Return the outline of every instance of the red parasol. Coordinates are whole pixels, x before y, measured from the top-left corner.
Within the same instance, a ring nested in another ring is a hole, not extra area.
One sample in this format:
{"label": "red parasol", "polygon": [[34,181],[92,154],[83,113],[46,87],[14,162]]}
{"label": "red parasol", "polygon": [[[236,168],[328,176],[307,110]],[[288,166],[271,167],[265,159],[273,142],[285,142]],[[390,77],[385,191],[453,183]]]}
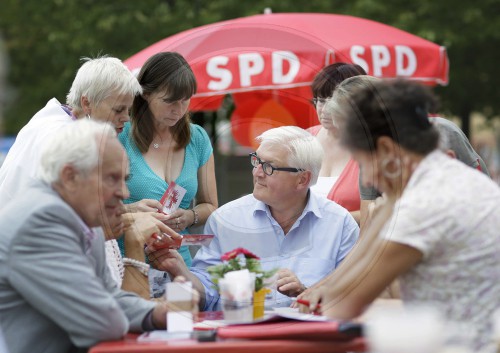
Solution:
{"label": "red parasol", "polygon": [[324,67],[335,62],[349,62],[361,65],[369,75],[381,77],[406,77],[424,82],[431,85],[446,85],[448,81],[448,60],[445,48],[419,37],[393,27],[366,19],[342,15],[307,13],[283,13],[250,16],[207,25],[182,32],[155,43],[126,60],[125,64],[132,70],[137,71],[149,57],[160,51],[175,51],[181,53],[191,65],[198,82],[198,92],[192,100],[191,109],[195,111],[219,109],[224,95],[232,93],[236,107],[232,118],[233,134],[240,143],[249,145],[256,133],[273,126],[289,124],[306,127],[316,124],[315,113],[308,101],[311,97],[309,86],[316,73]]}

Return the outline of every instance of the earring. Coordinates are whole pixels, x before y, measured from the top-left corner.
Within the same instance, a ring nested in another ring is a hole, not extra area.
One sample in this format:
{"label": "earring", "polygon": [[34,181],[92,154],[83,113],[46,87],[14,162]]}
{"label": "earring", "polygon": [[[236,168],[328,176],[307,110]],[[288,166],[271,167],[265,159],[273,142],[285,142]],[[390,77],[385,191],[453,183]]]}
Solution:
{"label": "earring", "polygon": [[[387,158],[381,161],[381,169],[384,176],[390,179],[394,179],[400,176],[402,172],[401,163],[400,159],[391,159]],[[394,166],[395,170],[393,171],[389,171],[387,167],[392,163],[394,163]]]}

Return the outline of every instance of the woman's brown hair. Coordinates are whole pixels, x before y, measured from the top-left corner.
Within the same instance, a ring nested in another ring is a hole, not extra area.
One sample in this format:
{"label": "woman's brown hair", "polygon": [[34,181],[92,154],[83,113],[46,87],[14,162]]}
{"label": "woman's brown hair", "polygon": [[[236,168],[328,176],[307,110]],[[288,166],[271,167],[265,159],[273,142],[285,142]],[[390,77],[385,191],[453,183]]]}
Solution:
{"label": "woman's brown hair", "polygon": [[330,98],[338,85],[344,80],[354,76],[362,75],[366,75],[365,70],[361,66],[353,64],[343,63],[335,63],[323,68],[315,77],[311,86],[313,97],[318,98]]}
{"label": "woman's brown hair", "polygon": [[[148,95],[160,91],[166,92],[166,98],[172,102],[191,98],[196,93],[197,87],[196,80],[193,72],[186,60],[180,54],[173,52],[160,52],[148,59],[141,69],[138,76],[138,80],[143,90],[143,95]],[[132,129],[132,136],[133,140],[138,147],[141,153],[146,153],[154,137],[155,131],[153,116],[149,108],[148,102],[141,95],[137,95],[134,100],[131,113]],[[174,139],[177,144],[177,150],[186,147],[190,140],[190,120],[188,111],[183,118],[175,125],[170,128]]]}
{"label": "woman's brown hair", "polygon": [[439,132],[428,119],[428,112],[430,107],[436,107],[436,98],[432,93],[429,88],[419,83],[403,79],[394,80],[378,80],[370,82],[351,92],[349,96],[344,97],[342,104],[342,109],[338,109],[342,126],[341,143],[351,150],[359,150],[372,153],[377,147],[377,140],[383,136],[387,136],[407,150],[420,155],[426,155],[437,148],[439,140]]}

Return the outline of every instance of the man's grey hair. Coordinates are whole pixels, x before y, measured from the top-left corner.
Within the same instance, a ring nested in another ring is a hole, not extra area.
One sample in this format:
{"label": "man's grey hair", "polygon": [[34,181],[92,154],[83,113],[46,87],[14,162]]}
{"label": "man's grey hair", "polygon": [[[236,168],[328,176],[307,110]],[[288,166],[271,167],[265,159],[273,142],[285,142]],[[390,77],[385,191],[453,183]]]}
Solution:
{"label": "man's grey hair", "polygon": [[76,112],[81,112],[83,108],[81,105],[81,97],[84,96],[93,104],[97,106],[104,100],[113,94],[130,94],[134,96],[142,93],[142,88],[137,79],[132,73],[118,58],[103,56],[96,58],[83,58],[84,64],[81,66],[76,75],[67,97],[67,104],[73,108]]}
{"label": "man's grey hair", "polygon": [[481,171],[486,174],[489,175],[487,168],[479,154],[475,151],[467,137],[457,125],[451,121],[440,117],[433,117],[429,119],[432,122],[439,132],[440,138],[438,148],[443,151],[452,150],[455,154],[456,158],[460,161],[473,168],[478,168],[479,165]]}
{"label": "man's grey hair", "polygon": [[87,176],[97,167],[99,160],[99,147],[101,143],[106,143],[109,138],[117,136],[115,129],[109,124],[85,119],[70,123],[55,134],[50,141],[44,147],[42,151],[40,165],[38,174],[40,179],[49,184],[57,183],[60,179],[60,174],[63,168],[67,165],[71,165],[85,176]]}
{"label": "man's grey hair", "polygon": [[266,131],[256,138],[260,145],[270,148],[283,148],[288,152],[287,167],[300,168],[311,172],[311,180],[309,186],[313,186],[317,181],[321,167],[324,151],[318,139],[302,128],[294,126],[283,126],[275,128]]}
{"label": "man's grey hair", "polygon": [[352,93],[359,89],[367,87],[372,87],[375,82],[379,82],[381,79],[372,76],[364,75],[360,75],[358,76],[350,77],[341,82],[336,88],[332,94],[332,96],[327,100],[323,109],[323,114],[330,117],[334,126],[338,128],[338,122],[335,118],[340,116],[343,110],[342,106],[346,103],[346,99],[348,99]]}

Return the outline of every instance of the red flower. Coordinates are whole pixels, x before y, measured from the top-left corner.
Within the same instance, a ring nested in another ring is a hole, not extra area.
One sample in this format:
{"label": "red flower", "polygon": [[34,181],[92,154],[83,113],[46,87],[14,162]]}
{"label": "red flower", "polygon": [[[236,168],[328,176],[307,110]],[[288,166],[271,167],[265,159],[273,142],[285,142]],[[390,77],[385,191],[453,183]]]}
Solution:
{"label": "red flower", "polygon": [[[222,262],[219,264],[207,267],[207,271],[211,276],[212,281],[217,288],[218,288],[219,279],[224,278],[225,274],[229,272],[243,270],[245,269],[256,274],[255,283],[255,290],[258,291],[266,284],[265,281],[270,278],[276,273],[277,269],[275,269],[268,271],[264,271],[261,267],[260,258],[246,249],[242,248],[237,248],[228,252],[224,253],[221,257]],[[242,254],[245,259],[240,257]]]}
{"label": "red flower", "polygon": [[243,248],[239,248],[240,252],[248,259],[248,258],[252,258],[257,260],[261,259],[258,256],[247,250]]}
{"label": "red flower", "polygon": [[260,258],[251,252],[243,248],[237,248],[222,255],[221,258],[222,261],[228,261],[235,258],[239,255],[242,254],[248,259],[248,258],[252,258],[257,260],[261,259]]}

